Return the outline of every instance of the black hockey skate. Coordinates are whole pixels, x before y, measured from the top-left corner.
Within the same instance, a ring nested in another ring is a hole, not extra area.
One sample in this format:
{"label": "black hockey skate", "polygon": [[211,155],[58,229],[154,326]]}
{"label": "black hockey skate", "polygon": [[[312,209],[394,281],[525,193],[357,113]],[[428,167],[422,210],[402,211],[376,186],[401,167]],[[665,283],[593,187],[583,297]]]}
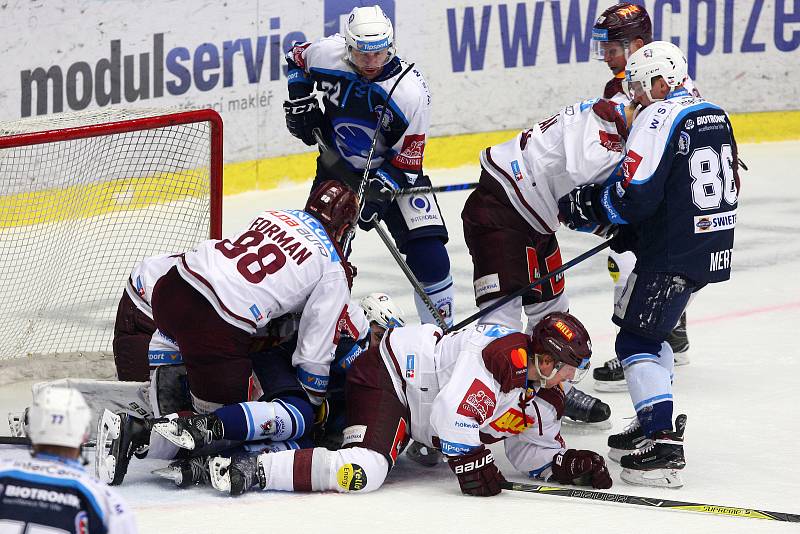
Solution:
{"label": "black hockey skate", "polygon": [[175,445],[183,449],[193,450],[201,448],[223,438],[223,425],[219,417],[213,414],[202,414],[197,415],[178,417],[153,424],[154,431]]}
{"label": "black hockey skate", "polygon": [[610,449],[608,455],[611,460],[619,462],[623,456],[628,455],[649,444],[649,440],[645,436],[639,423],[638,418],[634,417],[633,421],[620,433],[608,436],[607,443]]}
{"label": "black hockey skate", "polygon": [[574,428],[579,428],[597,430],[609,430],[612,426],[610,419],[611,411],[610,406],[599,399],[580,390],[573,386],[566,394],[565,401],[565,408],[563,422]]}
{"label": "black hockey skate", "polygon": [[617,357],[607,361],[601,367],[593,369],[593,376],[595,380],[595,389],[599,391],[612,392],[627,391],[627,384],[622,365]]}
{"label": "black hockey skate", "polygon": [[677,325],[669,335],[666,341],[668,342],[672,349],[674,354],[674,363],[676,366],[685,365],[690,363],[688,352],[689,348],[689,343],[686,326],[686,313],[684,312],[681,316]]}
{"label": "black hockey skate", "polygon": [[176,486],[183,488],[190,487],[194,485],[205,485],[210,484],[210,478],[208,466],[209,457],[205,456],[196,457],[178,460],[170,463],[168,467],[155,470],[151,473],[163,477],[172,480]]}
{"label": "black hockey skate", "polygon": [[680,488],[683,482],[679,472],[686,466],[683,445],[683,438],[687,417],[683,414],[676,417],[675,425],[676,431],[665,430],[654,433],[652,440],[645,446],[636,451],[621,458],[620,463],[623,468],[620,478],[631,484],[661,487]]}
{"label": "black hockey skate", "polygon": [[97,477],[109,485],[117,485],[121,484],[127,472],[130,460],[134,454],[140,458],[146,456],[150,441],[151,421],[137,418],[125,412],[115,414],[105,409],[98,423],[95,468]]}
{"label": "black hockey skate", "polygon": [[443,456],[441,452],[420,442],[412,441],[406,451],[406,455],[415,462],[426,467],[435,467],[443,462]]}
{"label": "black hockey skate", "polygon": [[258,456],[248,455],[235,455],[231,457],[214,457],[208,462],[208,466],[211,482],[215,489],[234,495],[239,495],[256,486],[265,487],[266,483],[263,472],[259,465]]}

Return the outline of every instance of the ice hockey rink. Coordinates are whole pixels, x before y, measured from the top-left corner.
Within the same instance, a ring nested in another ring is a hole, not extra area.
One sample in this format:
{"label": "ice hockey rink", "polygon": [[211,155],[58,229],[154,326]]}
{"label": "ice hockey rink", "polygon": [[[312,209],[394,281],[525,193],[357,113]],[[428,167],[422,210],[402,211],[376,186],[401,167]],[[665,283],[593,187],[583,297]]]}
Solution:
{"label": "ice hockey rink", "polygon": [[[800,514],[800,448],[796,439],[800,430],[800,363],[797,332],[800,315],[800,281],[795,262],[800,262],[800,189],[796,184],[800,162],[800,142],[741,145],[740,154],[751,170],[743,173],[731,282],[705,288],[688,309],[691,364],[675,369],[675,413],[687,413],[685,486],[679,490],[633,487],[619,480],[619,465],[609,463],[614,485],[609,492]],[[257,491],[238,498],[229,498],[205,486],[182,491],[149,473],[162,462],[133,459],[124,484],[118,488],[135,511],[141,532],[154,533],[310,532],[461,533],[548,531],[586,533],[665,532],[790,532],[794,525],[750,518],[718,516],[509,491],[491,499],[461,496],[456,479],[445,464],[425,469],[402,456],[381,490],[370,494],[296,494]],[[612,285],[606,269],[606,256],[603,252],[566,272],[566,284],[572,312],[586,324],[593,338],[595,367],[612,356],[614,329],[610,321]],[[411,287],[375,233],[358,233],[351,259],[359,271],[352,293],[358,298],[374,290],[390,292],[411,319],[415,318]],[[471,261],[463,240],[459,215],[468,191],[439,194],[439,201],[449,225],[452,272],[457,290],[457,316],[460,320],[473,312]],[[308,188],[306,184],[224,198],[224,233],[235,232],[263,208],[302,207]],[[620,431],[634,413],[627,393],[596,393],[591,375],[578,386],[612,405],[613,433]],[[607,432],[566,430],[564,436],[570,448],[593,449],[605,455]],[[562,230],[559,235],[565,262],[600,242],[597,237]],[[0,388],[0,406],[17,411],[30,402],[30,382]],[[477,166],[430,172],[436,185],[476,181]],[[514,472],[498,445],[493,446],[503,474],[510,480],[527,480],[524,475]],[[2,457],[26,455],[24,448],[0,448]],[[8,433],[3,421],[0,432]]]}

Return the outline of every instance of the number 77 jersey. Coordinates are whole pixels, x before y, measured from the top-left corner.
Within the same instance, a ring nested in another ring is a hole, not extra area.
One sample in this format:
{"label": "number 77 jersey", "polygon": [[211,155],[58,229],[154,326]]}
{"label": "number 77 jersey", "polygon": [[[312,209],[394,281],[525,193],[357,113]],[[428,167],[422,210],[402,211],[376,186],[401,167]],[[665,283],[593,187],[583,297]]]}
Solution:
{"label": "number 77 jersey", "polygon": [[735,140],[729,118],[723,109],[702,99],[690,96],[684,89],[671,94],[672,98],[649,105],[634,119],[626,147],[622,180],[605,188],[602,193],[601,203],[611,223],[635,225],[638,234],[637,269],[681,273],[701,287],[707,283],[724,281],[730,277],[731,257],[737,216],[738,168]]}

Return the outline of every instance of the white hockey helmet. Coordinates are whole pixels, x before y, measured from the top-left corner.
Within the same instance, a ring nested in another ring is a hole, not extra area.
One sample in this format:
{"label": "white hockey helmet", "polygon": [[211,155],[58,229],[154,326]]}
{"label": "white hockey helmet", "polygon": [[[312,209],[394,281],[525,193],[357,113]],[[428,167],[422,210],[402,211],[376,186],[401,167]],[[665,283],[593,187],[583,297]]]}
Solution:
{"label": "white hockey helmet", "polygon": [[394,327],[401,327],[405,325],[405,321],[402,310],[396,305],[389,295],[382,293],[372,293],[360,299],[360,305],[364,311],[367,318],[370,322],[374,322],[386,329]]}
{"label": "white hockey helmet", "polygon": [[387,63],[395,56],[394,36],[392,24],[379,5],[365,7],[355,7],[350,13],[344,33],[347,46],[347,60],[355,64],[351,55],[352,49],[365,53],[387,50],[388,52],[385,62]]}
{"label": "white hockey helmet", "polygon": [[637,50],[628,59],[626,69],[626,79],[628,87],[628,95],[632,98],[637,94],[646,94],[651,101],[663,100],[653,98],[651,92],[653,79],[660,76],[672,90],[683,84],[688,74],[688,64],[681,50],[671,42],[661,41],[654,41]]}
{"label": "white hockey helmet", "polygon": [[77,390],[72,388],[55,386],[47,386],[37,391],[33,400],[33,404],[27,410],[25,416],[25,430],[33,445],[53,445],[78,449],[89,438],[91,414],[90,410],[81,393]]}

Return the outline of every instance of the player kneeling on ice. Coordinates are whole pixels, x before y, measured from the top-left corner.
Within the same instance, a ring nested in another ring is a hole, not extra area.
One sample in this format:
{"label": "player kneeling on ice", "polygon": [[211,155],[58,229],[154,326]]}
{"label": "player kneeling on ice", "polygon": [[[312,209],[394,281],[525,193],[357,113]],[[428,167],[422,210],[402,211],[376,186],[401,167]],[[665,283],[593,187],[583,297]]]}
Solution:
{"label": "player kneeling on ice", "polygon": [[588,368],[591,350],[588,333],[577,319],[565,313],[553,313],[540,320],[530,336],[497,325],[477,325],[445,336],[432,324],[388,330],[379,347],[372,347],[357,359],[347,375],[347,423],[342,450],[332,451],[321,448],[265,453],[255,456],[213,457],[209,462],[211,482],[218,490],[238,495],[255,486],[263,490],[369,492],[380,487],[410,438],[442,450],[464,493],[479,496],[497,495],[504,481],[486,444],[505,440],[507,455],[516,468],[540,479],[605,488],[612,485],[603,457],[591,451],[567,449],[560,435],[560,420],[564,407],[563,381],[582,377]]}
{"label": "player kneeling on ice", "polygon": [[0,460],[0,532],[107,534],[133,534],[137,531],[133,516],[122,499],[112,490],[85,472],[81,458],[81,446],[87,441],[90,427],[90,409],[78,390],[51,386],[39,389],[24,416],[25,431],[32,444],[32,458],[23,460]]}

